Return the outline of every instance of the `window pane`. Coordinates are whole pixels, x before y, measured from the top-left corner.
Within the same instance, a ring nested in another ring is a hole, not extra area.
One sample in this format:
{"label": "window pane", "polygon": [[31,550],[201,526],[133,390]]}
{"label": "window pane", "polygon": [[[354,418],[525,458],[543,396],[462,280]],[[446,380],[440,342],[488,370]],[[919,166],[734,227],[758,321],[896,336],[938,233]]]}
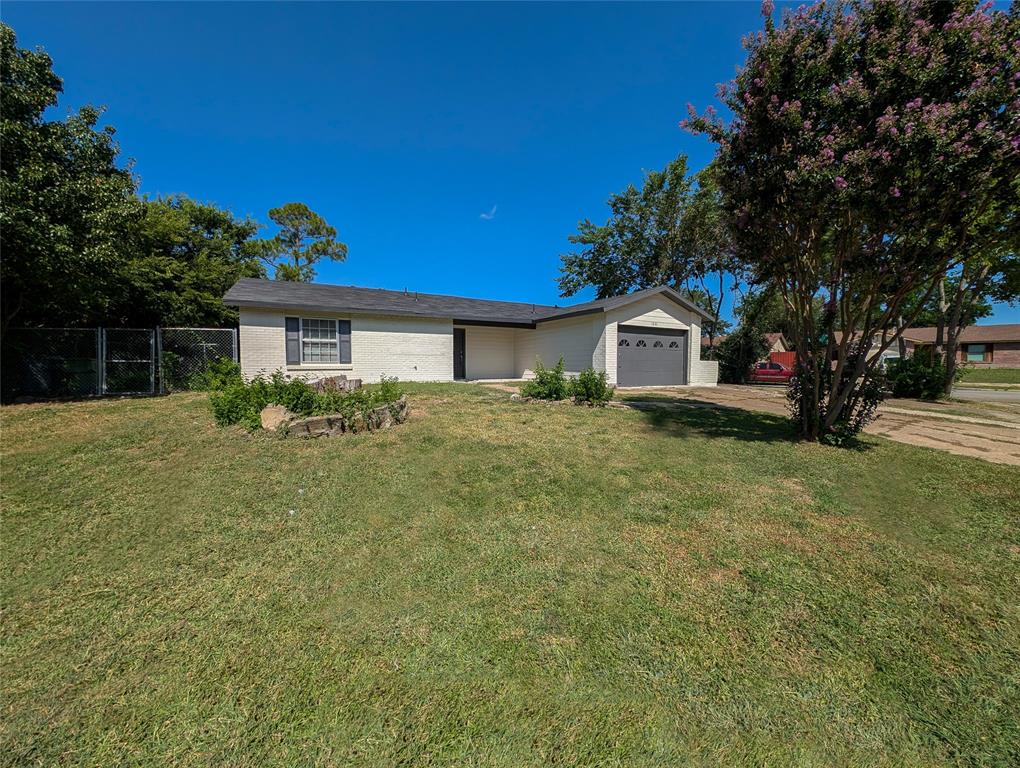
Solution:
{"label": "window pane", "polygon": [[315,339],[332,340],[336,338],[336,321],[323,319],[306,319],[302,321],[303,334],[303,338],[308,339]]}
{"label": "window pane", "polygon": [[968,362],[984,362],[987,346],[984,344],[970,344],[965,346],[966,352],[966,358]]}
{"label": "window pane", "polygon": [[309,363],[335,363],[339,361],[339,350],[337,330],[337,321],[330,319],[302,319],[302,361]]}
{"label": "window pane", "polygon": [[333,363],[338,362],[338,348],[336,342],[303,341],[303,361],[317,363]]}

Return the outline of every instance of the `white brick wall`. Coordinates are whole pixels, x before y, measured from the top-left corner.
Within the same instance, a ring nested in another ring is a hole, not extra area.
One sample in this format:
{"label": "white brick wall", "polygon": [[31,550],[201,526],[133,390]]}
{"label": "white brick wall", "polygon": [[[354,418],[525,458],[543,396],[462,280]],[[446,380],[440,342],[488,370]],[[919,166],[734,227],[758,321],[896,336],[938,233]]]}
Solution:
{"label": "white brick wall", "polygon": [[[406,381],[451,381],[453,376],[453,341],[451,320],[341,314],[337,313],[305,313],[242,309],[240,313],[240,352],[242,372],[249,378],[259,374],[267,375],[279,369],[289,376],[312,378],[342,373],[351,378],[360,378],[367,382],[378,381],[381,376],[394,376]],[[284,318],[289,315],[351,319],[352,363],[348,364],[287,366],[286,359]]]}
{"label": "white brick wall", "polygon": [[688,310],[664,296],[657,295],[623,306],[606,313],[605,347],[605,368],[611,383],[617,383],[617,360],[618,324],[626,324],[688,330],[688,380],[689,384],[714,385],[717,381],[717,366],[714,362],[706,367],[707,362],[700,359],[701,318],[698,314]]}
{"label": "white brick wall", "polygon": [[519,329],[516,336],[515,353],[515,378],[531,378],[537,358],[547,367],[555,366],[560,356],[564,358],[565,371],[571,375],[575,375],[586,367],[594,367],[595,351],[604,332],[603,313],[598,313],[568,319],[539,323],[535,329]]}
{"label": "white brick wall", "polygon": [[514,356],[516,329],[479,326],[466,326],[465,331],[465,371],[467,379],[509,379],[515,377]]}
{"label": "white brick wall", "polygon": [[718,382],[718,361],[712,360],[702,360],[697,367],[692,367],[689,383],[694,386],[716,386]]}

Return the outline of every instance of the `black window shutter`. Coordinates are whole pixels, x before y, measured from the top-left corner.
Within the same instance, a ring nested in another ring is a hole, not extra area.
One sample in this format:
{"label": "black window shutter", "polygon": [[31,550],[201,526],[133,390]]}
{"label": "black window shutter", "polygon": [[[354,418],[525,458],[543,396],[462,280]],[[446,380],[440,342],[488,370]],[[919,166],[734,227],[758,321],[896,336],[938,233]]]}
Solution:
{"label": "black window shutter", "polygon": [[300,320],[296,317],[285,317],[286,339],[286,361],[288,365],[297,365],[301,363]]}
{"label": "black window shutter", "polygon": [[351,363],[351,322],[348,320],[338,320],[339,346],[339,363]]}

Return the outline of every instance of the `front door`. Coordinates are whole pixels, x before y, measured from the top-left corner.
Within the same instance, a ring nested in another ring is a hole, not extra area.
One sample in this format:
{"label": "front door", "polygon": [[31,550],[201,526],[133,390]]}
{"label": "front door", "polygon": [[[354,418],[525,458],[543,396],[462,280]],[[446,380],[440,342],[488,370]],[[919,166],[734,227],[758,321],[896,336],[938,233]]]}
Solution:
{"label": "front door", "polygon": [[453,352],[454,359],[453,363],[454,375],[454,379],[466,379],[465,342],[465,329],[461,328],[453,328],[454,337]]}

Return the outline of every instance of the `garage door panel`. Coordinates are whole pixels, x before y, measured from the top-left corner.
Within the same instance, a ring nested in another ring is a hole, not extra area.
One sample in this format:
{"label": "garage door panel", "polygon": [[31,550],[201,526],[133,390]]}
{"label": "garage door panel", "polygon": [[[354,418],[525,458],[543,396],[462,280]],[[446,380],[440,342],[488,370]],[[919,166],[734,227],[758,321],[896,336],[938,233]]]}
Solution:
{"label": "garage door panel", "polygon": [[655,329],[621,325],[618,330],[617,380],[620,386],[660,386],[685,384],[687,380],[687,357],[688,353],[687,332],[671,329]]}

